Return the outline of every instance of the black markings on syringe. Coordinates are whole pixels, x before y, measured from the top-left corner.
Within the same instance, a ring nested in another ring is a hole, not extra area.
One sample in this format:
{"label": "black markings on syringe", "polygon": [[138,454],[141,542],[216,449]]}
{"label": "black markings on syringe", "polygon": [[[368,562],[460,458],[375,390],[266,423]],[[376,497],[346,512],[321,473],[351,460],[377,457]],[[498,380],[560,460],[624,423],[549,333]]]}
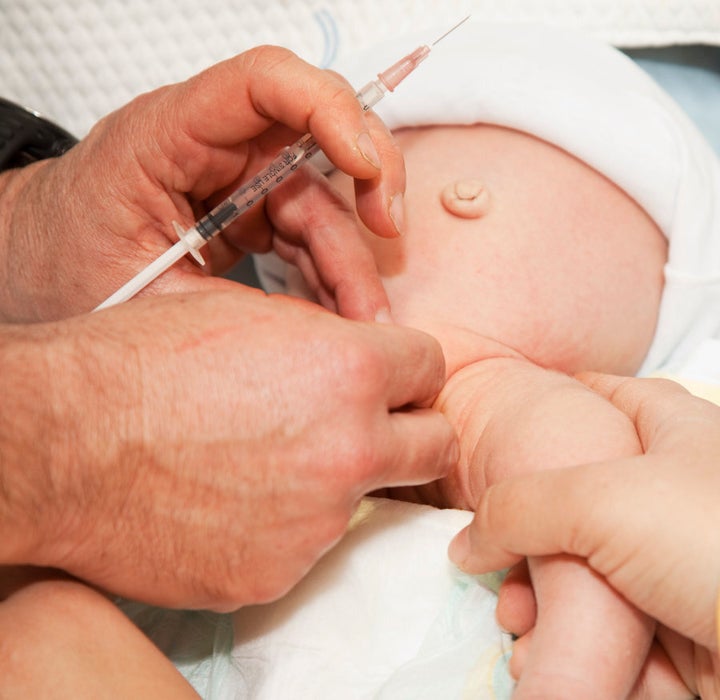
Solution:
{"label": "black markings on syringe", "polygon": [[223,229],[225,225],[234,219],[238,214],[238,207],[232,202],[226,202],[223,206],[219,207],[208,214],[196,223],[195,228],[205,241],[209,241]]}
{"label": "black markings on syringe", "polygon": [[238,205],[233,200],[229,199],[198,221],[195,226],[196,230],[205,241],[209,241],[226,227],[236,218],[249,209],[283,181],[286,175],[286,171],[294,172],[302,163],[299,158],[309,159],[318,149],[317,145],[313,145],[309,150],[299,154],[287,149],[261,173],[230,196],[238,202],[241,195],[248,197]]}

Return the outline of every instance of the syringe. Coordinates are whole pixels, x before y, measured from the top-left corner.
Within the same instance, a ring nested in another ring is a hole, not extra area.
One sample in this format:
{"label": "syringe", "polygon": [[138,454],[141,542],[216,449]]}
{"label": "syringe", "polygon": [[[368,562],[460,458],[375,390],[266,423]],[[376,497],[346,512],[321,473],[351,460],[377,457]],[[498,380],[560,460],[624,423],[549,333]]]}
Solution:
{"label": "syringe", "polygon": [[[176,222],[171,222],[180,240],[94,309],[96,311],[129,300],[189,252],[199,263],[204,264],[204,260],[198,250],[227,227],[240,216],[256,204],[320,150],[313,136],[309,132],[292,145],[284,148],[265,168],[238,188],[218,205],[186,231]],[[371,109],[390,91],[391,92],[429,55],[431,48],[466,21],[469,15],[430,44],[421,46],[379,74],[376,80],[370,81],[355,94],[364,111]]]}

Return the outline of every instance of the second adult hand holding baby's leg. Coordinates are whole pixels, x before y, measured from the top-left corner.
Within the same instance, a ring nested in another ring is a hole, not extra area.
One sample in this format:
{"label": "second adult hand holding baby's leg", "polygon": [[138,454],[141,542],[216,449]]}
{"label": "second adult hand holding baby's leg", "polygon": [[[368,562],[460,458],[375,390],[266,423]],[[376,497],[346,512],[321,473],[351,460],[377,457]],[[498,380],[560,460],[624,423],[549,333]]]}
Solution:
{"label": "second adult hand holding baby's leg", "polygon": [[[462,455],[459,471],[440,487],[441,498],[453,505],[472,507],[486,487],[513,475],[601,459],[611,455],[632,455],[641,452],[636,433],[626,417],[578,382],[564,375],[538,367],[522,359],[490,358],[465,368],[450,379],[437,404],[459,431]],[[512,666],[521,673],[515,696],[521,700],[552,699],[614,700],[630,696],[651,643],[654,626],[584,565],[572,558],[538,558],[530,562],[533,587],[537,602],[537,620],[531,635],[524,642],[523,661]]]}

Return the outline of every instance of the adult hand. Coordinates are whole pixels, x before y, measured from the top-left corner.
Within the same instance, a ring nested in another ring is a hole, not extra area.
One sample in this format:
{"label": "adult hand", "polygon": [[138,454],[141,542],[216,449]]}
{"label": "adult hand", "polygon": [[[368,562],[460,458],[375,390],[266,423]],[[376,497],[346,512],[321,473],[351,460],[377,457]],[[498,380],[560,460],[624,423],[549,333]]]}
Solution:
{"label": "adult hand", "polygon": [[537,473],[492,485],[481,498],[472,524],[457,535],[450,547],[450,557],[467,572],[498,570],[516,563],[525,556],[565,553],[582,557],[623,596],[664,625],[657,634],[665,652],[689,688],[706,699],[720,695],[716,610],[720,572],[720,521],[718,503],[720,488],[720,407],[694,397],[672,381],[641,380],[589,374],[580,378],[633,419],[646,454],[633,458]]}
{"label": "adult hand", "polygon": [[276,598],[289,589],[342,534],[361,496],[379,487],[431,480],[443,476],[457,457],[456,437],[442,415],[428,408],[444,381],[444,362],[438,342],[423,333],[393,325],[346,321],[309,303],[284,299],[228,283],[228,290],[152,297],[59,322],[4,327],[0,345],[2,356],[0,431],[3,437],[0,467],[0,562],[57,567],[115,593],[155,604],[226,609]]}
{"label": "adult hand", "polygon": [[[90,310],[176,241],[172,220],[187,227],[273,158],[285,146],[310,130],[333,163],[357,179],[358,214],[380,236],[395,236],[402,220],[402,195],[406,183],[402,158],[383,123],[371,112],[364,114],[348,82],[335,74],[312,67],[285,49],[262,46],[219,64],[183,83],[166,87],[142,96],[99,122],[87,137],[64,156],[3,174],[0,180],[0,260],[0,317],[9,320],[48,320]],[[226,269],[245,252],[263,252],[272,248],[302,268],[317,291],[346,316],[371,320],[389,304],[350,207],[313,168],[301,168],[296,175],[202,250],[213,273]],[[151,285],[150,292],[188,290],[202,286],[205,273],[186,258]]]}

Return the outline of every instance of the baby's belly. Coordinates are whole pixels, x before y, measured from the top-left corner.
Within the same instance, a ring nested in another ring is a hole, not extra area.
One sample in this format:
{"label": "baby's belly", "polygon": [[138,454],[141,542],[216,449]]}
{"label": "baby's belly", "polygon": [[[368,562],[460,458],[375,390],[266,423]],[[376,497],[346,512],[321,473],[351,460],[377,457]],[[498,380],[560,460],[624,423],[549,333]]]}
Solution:
{"label": "baby's belly", "polygon": [[[662,290],[666,240],[642,209],[613,183],[565,152],[535,138],[507,129],[479,125],[471,127],[437,127],[404,130],[395,135],[405,155],[408,177],[406,196],[406,235],[388,241],[367,233],[397,321],[438,335],[453,366],[458,367],[496,353],[521,355],[540,365],[570,372],[591,369],[629,375],[637,370],[652,340]],[[487,212],[477,219],[454,216],[441,204],[441,191],[456,178],[472,178],[485,184],[490,197]]]}

